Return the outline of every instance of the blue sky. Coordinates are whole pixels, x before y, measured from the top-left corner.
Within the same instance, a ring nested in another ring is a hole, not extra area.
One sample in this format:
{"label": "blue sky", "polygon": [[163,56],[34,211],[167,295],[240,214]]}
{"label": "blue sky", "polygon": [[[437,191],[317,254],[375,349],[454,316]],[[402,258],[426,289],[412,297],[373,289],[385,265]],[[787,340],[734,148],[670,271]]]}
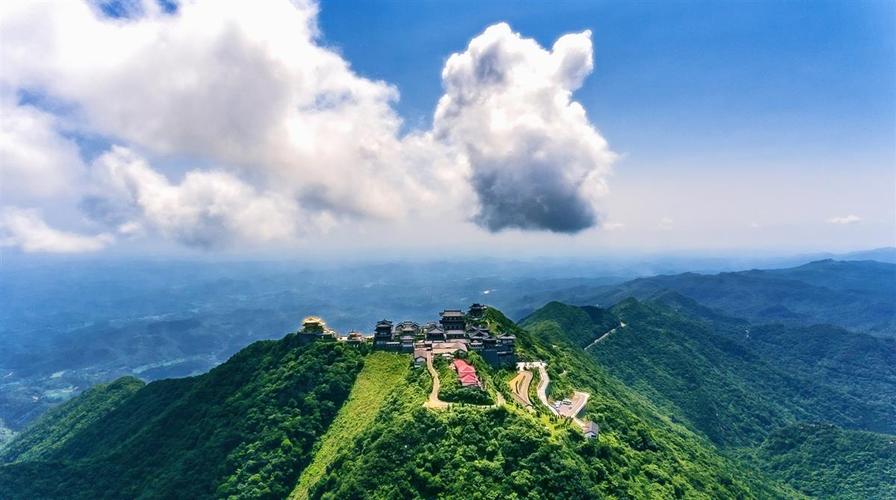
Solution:
{"label": "blue sky", "polygon": [[[751,156],[795,159],[805,168],[831,168],[831,157],[865,160],[868,167],[893,169],[896,122],[896,5],[892,2],[748,2],[744,1],[534,2],[506,1],[485,2],[323,1],[320,22],[325,42],[336,46],[362,75],[391,82],[402,92],[397,107],[410,126],[427,126],[441,91],[440,70],[449,54],[463,50],[471,36],[494,22],[507,21],[515,29],[549,47],[560,34],[592,29],[597,69],[576,94],[614,149],[651,160],[674,155],[697,158],[718,151],[748,150]],[[817,166],[803,165],[806,153],[822,161]],[[697,167],[726,168],[722,164]]]}
{"label": "blue sky", "polygon": [[[246,252],[383,251],[547,254],[679,250],[768,252],[845,251],[896,244],[896,2],[713,2],[323,1],[318,6],[275,0],[256,6],[236,1],[192,0],[181,5],[136,0],[102,5],[63,1],[11,6],[0,18],[6,35],[0,89],[6,126],[0,192],[0,245],[26,252],[146,251]],[[504,85],[496,88],[471,69],[491,63]],[[444,232],[454,235],[450,250],[435,243]],[[445,100],[440,118],[435,111],[440,98]]]}
{"label": "blue sky", "polygon": [[[776,205],[816,205],[814,228],[789,241],[783,234],[794,231],[791,221],[758,236],[732,236],[733,245],[807,247],[891,244],[896,240],[896,42],[896,4],[889,2],[650,2],[479,2],[363,2],[323,1],[320,22],[325,42],[336,46],[361,74],[395,83],[403,95],[397,106],[410,127],[427,126],[441,91],[440,70],[447,55],[464,49],[470,35],[499,20],[548,47],[563,33],[592,29],[595,48],[595,71],[575,94],[612,148],[623,156],[616,168],[616,193],[620,183],[648,196],[663,196],[654,189],[641,189],[658,178],[709,179],[722,190],[742,182],[760,204],[767,204],[766,197],[789,198]],[[840,216],[861,212],[866,228],[831,228],[821,223]],[[763,220],[748,225],[774,226],[773,214],[758,214]],[[692,235],[694,246],[719,244]],[[842,198],[859,199],[854,209]],[[829,217],[824,215],[824,204],[831,204]],[[689,241],[676,241],[676,246],[687,247]],[[773,194],[758,191],[766,184]],[[628,240],[625,245],[638,246],[637,240]]]}

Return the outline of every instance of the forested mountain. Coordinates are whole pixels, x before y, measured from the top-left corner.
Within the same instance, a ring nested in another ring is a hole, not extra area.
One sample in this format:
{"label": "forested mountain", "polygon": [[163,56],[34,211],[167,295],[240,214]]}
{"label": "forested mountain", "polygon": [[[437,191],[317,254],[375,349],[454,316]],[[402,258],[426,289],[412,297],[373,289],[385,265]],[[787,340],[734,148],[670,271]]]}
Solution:
{"label": "forested mountain", "polygon": [[[133,391],[128,378],[98,391],[85,392],[39,420],[1,452],[0,459],[11,464],[0,466],[0,489],[6,498],[202,498],[235,496],[281,498],[288,494],[302,468],[310,461],[313,444],[330,423],[344,401],[364,360],[360,352],[342,345],[319,343],[300,347],[295,334],[278,341],[260,341],[244,349],[228,361],[203,376],[157,381]],[[102,396],[118,386],[127,386],[131,394],[107,402]]]}
{"label": "forested mountain", "polygon": [[[744,320],[727,317],[674,292],[663,292],[652,301],[625,300],[607,310],[551,303],[521,322],[528,330],[553,332],[586,349],[587,354],[612,375],[662,409],[664,413],[711,440],[724,453],[737,457],[751,456],[760,467],[810,495],[862,498],[883,498],[893,492],[892,467],[885,458],[893,456],[896,443],[896,342],[831,326],[752,325]],[[815,428],[815,423],[824,423],[798,446],[785,436]],[[607,330],[607,317],[617,318],[618,324],[626,324],[595,343]],[[828,449],[838,451],[834,457],[818,452]],[[867,452],[868,443],[874,443],[874,452]],[[807,477],[794,471],[811,472]]]}
{"label": "forested mountain", "polygon": [[896,264],[883,263],[874,261],[843,261],[823,260],[788,269],[742,271],[710,275],[693,273],[648,277],[595,289],[588,295],[579,290],[574,303],[610,306],[630,297],[642,299],[651,298],[668,291],[675,291],[721,313],[755,322],[777,322],[800,325],[830,324],[883,337],[896,337]]}
{"label": "forested mountain", "polygon": [[[550,302],[517,325],[491,307],[484,320],[496,331],[515,334],[519,359],[547,362],[548,397],[560,401],[581,390],[590,395],[580,417],[601,427],[598,439],[584,439],[579,427],[552,415],[542,404],[528,409],[513,403],[508,383],[517,372],[476,365],[494,397],[483,395],[484,406],[461,404],[443,410],[423,407],[433,383],[425,367],[413,366],[410,356],[322,341],[307,343],[294,333],[276,341],[255,342],[204,375],[145,383],[131,377],[97,386],[44,415],[0,451],[0,488],[3,498],[372,498],[585,498],[589,497],[786,498],[888,498],[896,494],[892,479],[896,433],[896,341],[878,328],[869,333],[822,322],[832,313],[816,309],[818,296],[865,295],[870,305],[888,292],[887,278],[865,276],[870,268],[885,273],[891,268],[864,263],[817,262],[800,268],[712,276],[682,275],[630,282],[606,296],[629,290],[648,299],[627,297],[608,308]],[[806,315],[797,320],[759,321],[758,304],[775,300]],[[736,297],[751,299],[756,316],[738,317],[729,311]],[[800,303],[787,287],[824,291]],[[694,299],[704,293],[710,305]],[[844,314],[859,314],[852,304]],[[530,393],[541,377],[536,371]]]}
{"label": "forested mountain", "polygon": [[[423,408],[430,382],[424,368],[411,368],[410,357],[322,342],[300,345],[292,334],[279,341],[256,342],[206,375],[154,382],[144,386],[128,379],[83,394],[39,420],[2,452],[0,483],[5,498],[153,498],[157,497],[206,498],[219,496],[282,498],[298,484],[296,498],[399,497],[498,498],[668,497],[761,498],[794,496],[795,492],[717,453],[713,444],[670,419],[655,406],[605,372],[580,347],[556,332],[521,330],[495,310],[489,310],[489,322],[518,336],[522,358],[547,360],[552,378],[551,393],[559,398],[571,387],[592,392],[583,416],[601,424],[600,439],[586,440],[578,427],[510,404],[491,408],[460,405],[444,411]],[[487,376],[506,381],[514,372],[500,369]],[[307,482],[303,473],[311,463],[315,469]]]}
{"label": "forested mountain", "polygon": [[893,436],[861,431],[844,430],[832,425],[818,424],[796,424],[778,430],[771,434],[756,451],[757,461],[769,472],[793,485],[806,494],[822,498],[847,497],[859,499],[896,498],[896,440]]}
{"label": "forested mountain", "polygon": [[485,411],[460,407],[442,413],[422,410],[420,385],[410,384],[403,392],[395,394],[375,422],[361,434],[353,449],[342,454],[313,492],[328,498],[343,498],[371,494],[375,497],[530,498],[650,497],[763,498],[788,496],[795,493],[717,454],[711,444],[681,426],[675,424],[643,398],[625,387],[595,364],[579,347],[550,332],[521,330],[495,310],[489,310],[490,320],[502,330],[516,334],[524,357],[547,361],[551,378],[550,393],[561,398],[572,387],[592,393],[583,416],[601,424],[600,440],[585,440],[574,426],[507,406]]}
{"label": "forested mountain", "polygon": [[[86,389],[128,375],[148,381],[202,374],[254,341],[281,338],[308,310],[324,316],[330,325],[341,331],[368,328],[383,317],[399,317],[421,321],[447,304],[486,302],[498,306],[515,304],[527,293],[544,293],[573,286],[595,286],[624,280],[600,277],[612,271],[578,262],[511,262],[492,260],[419,262],[363,263],[336,266],[301,262],[254,262],[107,260],[80,259],[59,261],[40,259],[18,264],[5,254],[0,270],[0,293],[5,307],[0,307],[0,442],[6,439],[6,427],[18,432],[42,413]],[[544,304],[525,302],[527,311]]]}

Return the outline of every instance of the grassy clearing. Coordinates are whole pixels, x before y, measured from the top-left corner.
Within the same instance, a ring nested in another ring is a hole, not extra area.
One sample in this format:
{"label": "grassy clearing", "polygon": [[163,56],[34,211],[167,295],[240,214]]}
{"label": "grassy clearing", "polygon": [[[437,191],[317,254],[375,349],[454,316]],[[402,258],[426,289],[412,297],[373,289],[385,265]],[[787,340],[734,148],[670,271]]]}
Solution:
{"label": "grassy clearing", "polygon": [[289,498],[304,500],[308,498],[310,488],[326,474],[328,467],[341,452],[351,446],[356,438],[371,422],[375,418],[387,396],[395,387],[403,383],[410,366],[410,361],[407,355],[395,353],[375,352],[368,356],[346,402],[341,408],[332,424],[319,442],[311,463],[303,472]]}

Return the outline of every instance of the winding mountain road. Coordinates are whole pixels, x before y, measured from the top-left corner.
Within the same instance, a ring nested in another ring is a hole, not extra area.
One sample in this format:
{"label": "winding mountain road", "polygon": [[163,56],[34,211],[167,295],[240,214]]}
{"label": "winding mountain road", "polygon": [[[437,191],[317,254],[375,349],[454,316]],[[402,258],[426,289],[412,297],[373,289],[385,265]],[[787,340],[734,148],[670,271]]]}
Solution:
{"label": "winding mountain road", "polygon": [[559,412],[549,403],[546,392],[550,381],[549,375],[546,370],[546,363],[539,363],[537,366],[539,370],[539,375],[540,377],[538,385],[536,389],[539,400],[555,415],[559,415]]}
{"label": "winding mountain road", "polygon": [[620,322],[620,325],[606,332],[602,335],[596,339],[583,349],[586,351],[597,344],[603,340],[611,334],[616,332],[618,328],[623,328],[627,326],[627,324],[623,322]]}

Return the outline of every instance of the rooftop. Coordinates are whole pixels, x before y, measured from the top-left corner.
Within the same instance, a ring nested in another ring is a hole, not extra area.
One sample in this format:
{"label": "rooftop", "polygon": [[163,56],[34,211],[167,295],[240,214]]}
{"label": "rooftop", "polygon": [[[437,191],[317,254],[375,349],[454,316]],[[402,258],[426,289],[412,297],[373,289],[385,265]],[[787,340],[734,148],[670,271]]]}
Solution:
{"label": "rooftop", "polygon": [[599,425],[593,422],[589,422],[585,424],[583,431],[586,435],[589,434],[598,435],[599,433]]}
{"label": "rooftop", "polygon": [[460,359],[454,359],[452,365],[458,375],[458,378],[462,386],[466,387],[477,386],[481,386],[481,383],[476,374],[475,368],[464,360]]}

